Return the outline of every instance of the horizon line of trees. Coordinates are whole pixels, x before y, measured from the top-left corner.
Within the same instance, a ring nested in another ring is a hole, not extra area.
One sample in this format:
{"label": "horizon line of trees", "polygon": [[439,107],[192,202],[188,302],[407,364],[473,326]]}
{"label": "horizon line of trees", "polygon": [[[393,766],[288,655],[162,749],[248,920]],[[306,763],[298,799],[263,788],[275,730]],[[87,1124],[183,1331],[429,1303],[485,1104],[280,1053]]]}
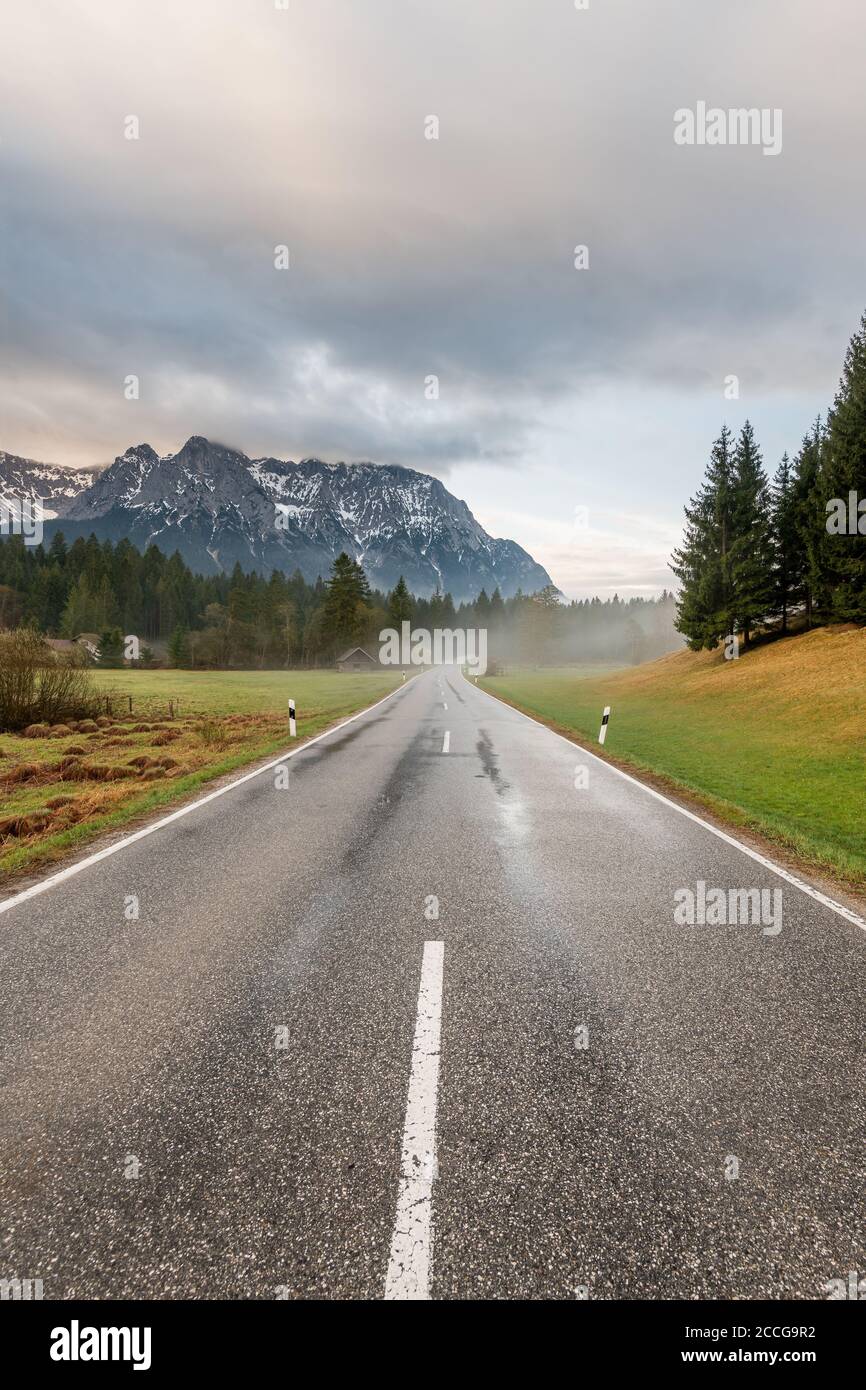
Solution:
{"label": "horizon line of trees", "polygon": [[47,546],[26,546],[19,535],[0,542],[0,630],[30,627],[50,637],[75,638],[84,633],[98,638],[101,665],[124,665],[123,636],[138,635],[144,665],[155,662],[154,642],[173,667],[256,668],[330,664],[347,646],[362,645],[375,655],[381,630],[408,620],[420,628],[487,628],[491,659],[544,665],[579,660],[641,661],[680,645],[674,629],[674,595],[666,590],[656,599],[590,599],[562,603],[554,585],[534,594],[503,598],[498,588],[456,606],[449,592],[424,598],[412,595],[402,577],[388,594],[372,588],[360,564],[345,553],[336,557],[328,580],[306,581],[298,569],[291,576],[275,569],[268,577],[235,566],[231,574],[195,575],[177,552],[168,557],[154,545],[142,553],[125,539],[115,543],[80,537],[70,546],[59,531]]}
{"label": "horizon line of trees", "polygon": [[692,649],[713,648],[737,633],[747,648],[757,629],[773,626],[783,635],[790,631],[792,618],[804,629],[827,621],[866,623],[866,312],[847,349],[839,388],[825,421],[818,417],[792,461],[786,451],[770,481],[751,424],[747,419],[736,440],[726,424],[714,444],[701,487],[685,509],[686,523],[682,545],[674,552],[670,566],[680,582],[676,626]]}

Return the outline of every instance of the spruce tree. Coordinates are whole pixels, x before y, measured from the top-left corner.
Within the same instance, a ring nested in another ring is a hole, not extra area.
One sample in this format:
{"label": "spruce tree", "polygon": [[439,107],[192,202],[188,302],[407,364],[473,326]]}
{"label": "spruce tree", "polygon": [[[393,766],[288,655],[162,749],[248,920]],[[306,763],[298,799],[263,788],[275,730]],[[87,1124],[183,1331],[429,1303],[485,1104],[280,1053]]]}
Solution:
{"label": "spruce tree", "polygon": [[822,423],[819,417],[815,422],[811,434],[805,437],[794,461],[792,477],[793,507],[802,571],[802,597],[805,609],[807,627],[811,628],[816,615],[826,615],[830,604],[830,580],[828,572],[828,535],[826,529],[826,512],[824,500],[826,489]]}
{"label": "spruce tree", "polygon": [[64,636],[75,639],[80,633],[93,631],[94,625],[95,605],[86,574],[82,572],[70,590],[61,619],[61,631]]}
{"label": "spruce tree", "polygon": [[190,665],[190,652],[188,632],[183,626],[177,625],[174,630],[168,644],[168,654],[170,665],[174,668],[184,668]]}
{"label": "spruce tree", "polygon": [[498,584],[494,589],[490,599],[489,620],[491,628],[498,629],[502,627],[505,616],[505,606]]}
{"label": "spruce tree", "polygon": [[370,590],[366,577],[361,566],[342,551],[334,562],[330,578],[327,583],[322,615],[322,630],[326,640],[332,648],[340,648],[357,641],[362,634],[370,613]]}
{"label": "spruce tree", "polygon": [[443,626],[443,614],[444,600],[437,582],[437,586],[429,601],[429,625],[431,628]]}
{"label": "spruce tree", "polygon": [[674,553],[670,566],[682,585],[677,606],[676,628],[685,636],[690,649],[714,649],[721,640],[733,632],[736,615],[731,571],[734,534],[734,468],[731,431],[724,425],[719,437],[713,446],[702,486],[685,510],[686,523],[682,545]]}
{"label": "spruce tree", "polygon": [[396,585],[388,596],[387,607],[389,621],[393,627],[400,628],[401,622],[411,620],[412,614],[412,598],[407,587],[403,576],[401,575]]}
{"label": "spruce tree", "polygon": [[742,428],[733,453],[732,485],[733,499],[732,517],[733,527],[730,570],[734,609],[738,630],[742,632],[744,647],[748,646],[752,628],[773,609],[773,559],[770,508],[767,481],[752,427],[748,419]]}
{"label": "spruce tree", "polygon": [[829,599],[832,617],[842,621],[866,622],[866,508],[860,513],[857,508],[866,498],[866,314],[863,314],[859,329],[852,338],[847,351],[840,385],[828,417],[824,445],[825,517],[827,502],[837,498],[847,511],[853,496],[853,525],[838,534],[828,534],[823,550],[830,587]]}
{"label": "spruce tree", "polygon": [[792,466],[787,451],[782,457],[774,476],[770,494],[773,548],[773,612],[781,616],[781,634],[787,634],[791,607],[802,601],[804,585],[805,555],[799,537]]}

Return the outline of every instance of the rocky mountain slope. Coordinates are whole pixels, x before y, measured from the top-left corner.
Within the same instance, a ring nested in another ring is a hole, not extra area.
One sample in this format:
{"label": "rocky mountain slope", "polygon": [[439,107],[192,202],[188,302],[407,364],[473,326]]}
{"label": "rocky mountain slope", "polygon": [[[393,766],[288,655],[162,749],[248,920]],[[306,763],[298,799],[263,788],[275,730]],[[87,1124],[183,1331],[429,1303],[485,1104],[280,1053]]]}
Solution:
{"label": "rocky mountain slope", "polygon": [[95,467],[72,469],[48,463],[42,463],[0,451],[0,499],[28,497],[40,500],[43,516],[50,517],[62,515],[79,495],[93,484],[101,471]]}
{"label": "rocky mountain slope", "polygon": [[[147,443],[131,447],[108,468],[83,480],[81,472],[57,480],[48,475],[66,471],[31,463],[33,486],[54,488],[51,506],[59,520],[46,523],[46,535],[61,528],[68,539],[92,533],[115,541],[125,536],[140,549],[154,543],[167,552],[177,550],[194,570],[204,573],[234,568],[293,571],[298,567],[308,580],[327,575],[335,557],[344,549],[362,564],[373,586],[388,590],[402,574],[411,590],[420,595],[449,590],[456,599],[474,597],[482,587],[510,596],[519,588],[531,593],[551,582],[545,570],[515,542],[489,536],[466,506],[430,475],[394,465],[330,464],[312,458],[296,463],[270,458],[249,459],[242,453],[194,435],[177,453],[160,457]],[[18,468],[19,484],[26,485],[25,469]]]}

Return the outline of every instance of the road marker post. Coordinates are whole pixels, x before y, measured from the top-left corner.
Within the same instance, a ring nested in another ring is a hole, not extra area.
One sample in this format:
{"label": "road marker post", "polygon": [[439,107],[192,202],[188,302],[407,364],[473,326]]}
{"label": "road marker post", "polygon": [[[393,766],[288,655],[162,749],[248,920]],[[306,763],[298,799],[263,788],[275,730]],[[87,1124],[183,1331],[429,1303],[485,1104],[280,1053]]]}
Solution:
{"label": "road marker post", "polygon": [[598,740],[599,744],[604,745],[606,736],[611,709],[609,706],[604,707],[601,727]]}
{"label": "road marker post", "polygon": [[290,737],[297,737],[296,722],[296,708],[294,699],[289,699],[289,723]]}

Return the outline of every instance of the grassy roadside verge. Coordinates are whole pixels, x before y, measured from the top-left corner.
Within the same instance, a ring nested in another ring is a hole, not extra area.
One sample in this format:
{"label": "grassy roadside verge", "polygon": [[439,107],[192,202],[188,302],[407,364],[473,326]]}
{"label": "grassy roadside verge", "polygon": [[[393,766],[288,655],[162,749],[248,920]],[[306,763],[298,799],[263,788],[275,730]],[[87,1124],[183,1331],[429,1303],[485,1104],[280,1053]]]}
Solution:
{"label": "grassy roadside verge", "polygon": [[319,671],[243,672],[106,671],[94,674],[102,691],[113,694],[112,715],[102,716],[94,725],[58,726],[37,737],[0,734],[0,894],[24,874],[68,857],[105,832],[116,830],[185,799],[209,782],[289,748],[287,702],[293,696],[299,713],[297,745],[382,698],[402,682],[399,672],[352,674]]}
{"label": "grassy roadside verge", "polygon": [[[866,630],[834,626],[762,647],[726,663],[720,653],[677,653],[642,666],[600,676],[560,670],[519,671],[479,682],[490,692],[635,772],[649,774],[671,790],[683,792],[729,825],[745,828],[787,851],[802,865],[822,870],[861,892],[866,886]],[[605,750],[596,745],[603,708],[607,703],[613,708]]]}

